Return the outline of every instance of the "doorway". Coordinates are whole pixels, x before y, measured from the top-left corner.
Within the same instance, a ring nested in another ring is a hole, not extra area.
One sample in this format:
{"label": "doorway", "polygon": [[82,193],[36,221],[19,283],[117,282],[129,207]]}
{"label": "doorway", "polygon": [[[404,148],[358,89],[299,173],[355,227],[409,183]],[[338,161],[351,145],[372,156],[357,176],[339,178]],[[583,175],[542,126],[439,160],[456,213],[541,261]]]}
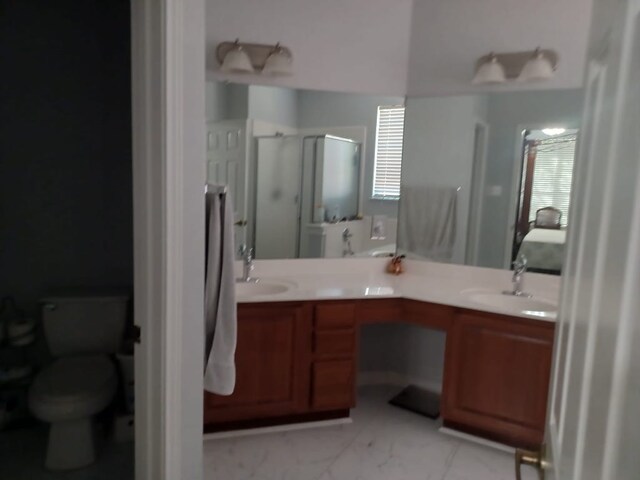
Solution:
{"label": "doorway", "polygon": [[481,223],[483,206],[486,160],[488,140],[489,125],[483,122],[477,122],[474,129],[474,141],[471,190],[469,197],[469,225],[467,233],[466,252],[465,264],[469,265],[478,265],[478,255],[480,244]]}
{"label": "doorway", "polygon": [[[21,479],[113,478],[132,479],[134,475],[134,448],[132,350],[131,341],[96,351],[91,333],[99,335],[104,323],[94,318],[69,329],[51,324],[49,312],[67,310],[62,305],[42,300],[54,298],[87,297],[87,289],[104,296],[105,290],[115,288],[129,309],[118,316],[131,326],[131,304],[134,296],[131,87],[131,4],[124,0],[105,2],[91,0],[83,2],[2,2],[0,56],[3,60],[4,88],[0,89],[1,120],[0,125],[1,164],[0,219],[2,230],[0,297],[5,298],[0,313],[0,478]],[[69,445],[71,454],[88,451],[87,442],[72,443],[67,436],[49,440],[52,424],[66,415],[79,415],[84,407],[87,430],[91,424],[101,441],[94,444],[94,461],[87,455],[81,465],[71,461],[55,472],[46,466],[53,446]],[[52,342],[53,331],[74,345],[59,350]],[[96,355],[84,368],[67,360],[75,357]],[[131,332],[120,322],[115,338],[121,340]],[[103,377],[108,388],[89,383]],[[53,404],[60,406],[60,411],[42,411]],[[73,474],[65,467],[79,467]]]}
{"label": "doorway", "polygon": [[522,132],[521,147],[521,174],[518,191],[515,227],[510,250],[510,259],[512,263],[518,258],[525,258],[529,271],[559,275],[562,269],[566,239],[566,231],[570,216],[571,192],[578,130],[559,127],[550,126],[534,129],[526,129]]}

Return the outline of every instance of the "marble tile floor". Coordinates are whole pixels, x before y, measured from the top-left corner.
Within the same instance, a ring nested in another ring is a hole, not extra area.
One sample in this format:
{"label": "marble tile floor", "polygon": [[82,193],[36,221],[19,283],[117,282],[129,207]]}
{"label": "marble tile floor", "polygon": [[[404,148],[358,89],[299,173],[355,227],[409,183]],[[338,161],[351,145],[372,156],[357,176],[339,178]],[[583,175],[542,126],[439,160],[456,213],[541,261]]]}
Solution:
{"label": "marble tile floor", "polygon": [[[353,424],[204,441],[204,480],[456,480],[514,480],[514,455],[438,433],[436,421],[388,405],[387,401],[400,390],[394,387],[369,387],[359,390],[358,407],[352,411]],[[537,480],[536,471],[523,466],[523,477],[527,480]]]}
{"label": "marble tile floor", "polygon": [[112,441],[105,441],[100,447],[98,459],[95,463],[85,468],[66,472],[54,472],[48,471],[43,467],[45,457],[48,428],[44,425],[39,427],[0,431],[0,479],[5,480],[134,480],[134,442],[120,443]]}

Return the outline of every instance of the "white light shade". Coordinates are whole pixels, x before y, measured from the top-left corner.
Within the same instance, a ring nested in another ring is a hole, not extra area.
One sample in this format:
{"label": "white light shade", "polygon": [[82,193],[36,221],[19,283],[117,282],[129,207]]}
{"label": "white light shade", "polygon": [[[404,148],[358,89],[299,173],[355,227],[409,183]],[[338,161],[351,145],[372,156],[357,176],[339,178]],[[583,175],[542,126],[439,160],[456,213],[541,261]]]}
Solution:
{"label": "white light shade", "polygon": [[291,67],[292,61],[291,57],[281,49],[278,48],[268,56],[264,65],[262,72],[263,74],[273,76],[284,76],[291,75],[292,71]]}
{"label": "white light shade", "polygon": [[564,128],[545,128],[541,130],[545,135],[550,136],[554,136],[562,134],[567,130]]}
{"label": "white light shade", "polygon": [[518,78],[519,81],[526,81],[530,82],[548,80],[554,76],[554,70],[551,61],[545,57],[543,53],[537,50],[532,58],[527,61],[522,70]]}
{"label": "white light shade", "polygon": [[254,73],[255,71],[248,55],[240,45],[239,45],[228,51],[224,58],[220,68],[221,71],[225,73]]}
{"label": "white light shade", "polygon": [[472,81],[472,84],[496,84],[505,82],[506,78],[504,67],[500,64],[495,56],[491,56],[490,58],[480,65]]}

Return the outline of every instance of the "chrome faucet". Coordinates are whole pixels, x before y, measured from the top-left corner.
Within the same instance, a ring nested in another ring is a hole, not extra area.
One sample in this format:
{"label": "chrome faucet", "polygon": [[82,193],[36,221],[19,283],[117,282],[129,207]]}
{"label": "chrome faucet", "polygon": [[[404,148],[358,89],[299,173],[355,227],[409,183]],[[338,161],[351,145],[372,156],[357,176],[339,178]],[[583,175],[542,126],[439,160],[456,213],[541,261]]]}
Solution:
{"label": "chrome faucet", "polygon": [[354,256],[355,254],[351,246],[351,239],[354,235],[350,232],[349,228],[345,228],[342,233],[343,251],[342,253],[343,257]]}
{"label": "chrome faucet", "polygon": [[513,272],[512,281],[513,287],[511,291],[505,291],[502,293],[509,295],[527,297],[531,297],[531,295],[524,292],[523,289],[524,279],[524,275],[527,270],[527,258],[523,255],[519,255],[513,263]]}
{"label": "chrome faucet", "polygon": [[251,273],[254,269],[254,252],[253,248],[248,248],[245,244],[241,244],[239,249],[239,253],[242,258],[243,262],[243,272],[242,277],[237,279],[237,281],[249,283],[258,281],[259,280],[251,277]]}

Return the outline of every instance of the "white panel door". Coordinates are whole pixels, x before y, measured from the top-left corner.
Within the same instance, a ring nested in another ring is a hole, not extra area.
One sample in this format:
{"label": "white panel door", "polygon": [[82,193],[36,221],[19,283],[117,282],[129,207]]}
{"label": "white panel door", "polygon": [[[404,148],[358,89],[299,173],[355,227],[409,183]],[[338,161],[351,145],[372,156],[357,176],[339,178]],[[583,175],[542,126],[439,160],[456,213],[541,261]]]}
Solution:
{"label": "white panel door", "polygon": [[228,186],[229,190],[228,194],[232,200],[234,209],[235,235],[235,241],[237,245],[246,244],[247,192],[247,160],[249,149],[249,143],[248,120],[227,120],[229,121],[212,122],[207,124],[207,181],[212,184]]}
{"label": "white panel door", "polygon": [[574,182],[568,250],[557,330],[546,439],[548,451],[541,461],[548,478],[560,480],[627,480],[640,479],[640,0],[595,0],[586,82],[584,122],[579,141]]}

